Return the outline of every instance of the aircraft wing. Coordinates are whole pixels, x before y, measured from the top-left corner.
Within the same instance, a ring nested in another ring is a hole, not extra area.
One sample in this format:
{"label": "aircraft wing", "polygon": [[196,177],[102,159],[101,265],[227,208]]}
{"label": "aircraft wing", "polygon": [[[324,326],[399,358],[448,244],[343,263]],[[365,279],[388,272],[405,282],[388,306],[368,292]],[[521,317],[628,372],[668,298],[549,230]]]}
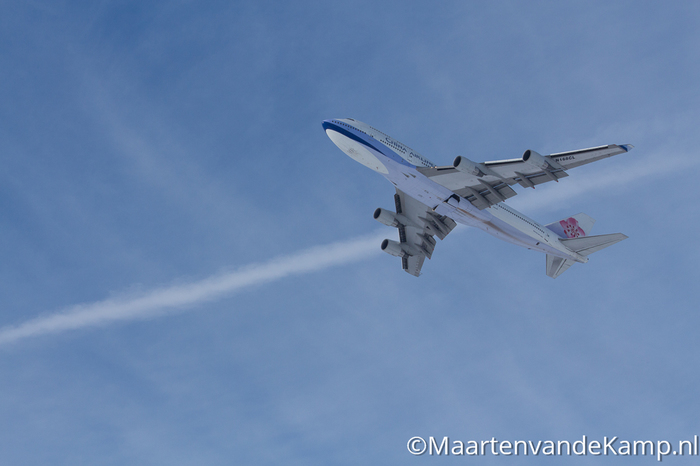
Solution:
{"label": "aircraft wing", "polygon": [[400,239],[402,266],[405,271],[415,276],[419,276],[425,257],[431,258],[436,243],[434,236],[442,240],[455,228],[456,223],[448,217],[435,213],[432,209],[397,189],[394,197],[395,201],[396,212],[404,221],[397,226]]}
{"label": "aircraft wing", "polygon": [[423,168],[419,167],[417,170],[434,181],[468,200],[479,209],[483,209],[512,197],[518,194],[510,187],[516,184],[533,188],[539,184],[550,181],[557,181],[561,178],[568,176],[566,170],[619,154],[627,152],[632,149],[632,145],[617,145],[616,144],[560,153],[543,156],[533,151],[527,150],[522,158],[476,163],[462,157],[456,157],[454,166]]}

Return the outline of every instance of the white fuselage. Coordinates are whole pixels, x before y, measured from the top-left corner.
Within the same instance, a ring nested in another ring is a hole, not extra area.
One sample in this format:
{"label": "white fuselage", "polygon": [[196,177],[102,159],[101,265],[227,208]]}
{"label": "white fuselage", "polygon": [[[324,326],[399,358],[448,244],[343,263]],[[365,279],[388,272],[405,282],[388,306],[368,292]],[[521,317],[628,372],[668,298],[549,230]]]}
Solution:
{"label": "white fuselage", "polygon": [[549,229],[503,203],[496,204],[481,211],[449,189],[438,184],[416,170],[417,167],[436,167],[433,163],[415,151],[366,124],[352,119],[334,119],[324,121],[323,126],[328,136],[342,151],[355,160],[381,174],[400,190],[422,203],[440,215],[445,215],[462,224],[479,228],[496,237],[520,246],[578,262],[587,262],[588,258],[569,250],[559,241],[560,237]]}

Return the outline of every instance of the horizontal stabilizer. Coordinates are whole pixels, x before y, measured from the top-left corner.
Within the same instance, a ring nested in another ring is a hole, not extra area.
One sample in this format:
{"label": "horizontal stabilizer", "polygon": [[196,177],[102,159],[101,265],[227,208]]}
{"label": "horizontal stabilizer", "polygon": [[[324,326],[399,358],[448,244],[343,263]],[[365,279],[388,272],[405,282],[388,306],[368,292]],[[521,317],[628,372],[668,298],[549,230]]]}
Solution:
{"label": "horizontal stabilizer", "polygon": [[587,236],[575,238],[562,239],[560,240],[565,246],[567,248],[579,254],[586,256],[603,249],[618,242],[628,238],[627,236],[621,233],[614,233],[616,234],[611,234],[592,236]]}
{"label": "horizontal stabilizer", "polygon": [[[584,236],[572,238],[566,238],[560,239],[561,243],[567,248],[581,255],[586,256],[603,249],[618,242],[628,238],[627,236],[621,233],[602,235],[592,236]],[[577,261],[570,259],[566,259],[547,254],[546,259],[547,271],[547,275],[553,278],[556,278]]]}

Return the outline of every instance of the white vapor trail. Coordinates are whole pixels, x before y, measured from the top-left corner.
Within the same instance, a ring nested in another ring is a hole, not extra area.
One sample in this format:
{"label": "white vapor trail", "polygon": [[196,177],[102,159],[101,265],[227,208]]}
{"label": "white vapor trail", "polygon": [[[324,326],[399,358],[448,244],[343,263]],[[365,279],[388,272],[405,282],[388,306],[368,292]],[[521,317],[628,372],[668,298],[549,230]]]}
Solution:
{"label": "white vapor trail", "polygon": [[378,242],[387,235],[383,232],[322,246],[313,247],[298,253],[247,266],[233,272],[214,276],[192,283],[157,289],[136,297],[116,298],[92,303],[73,306],[57,313],[38,317],[15,326],[7,326],[0,328],[0,345],[7,344],[31,337],[87,327],[104,325],[111,322],[146,318],[169,313],[185,307],[213,300],[253,286],[277,280],[285,277],[307,273],[362,260],[379,252]]}
{"label": "white vapor trail", "polygon": [[[174,312],[186,307],[217,299],[252,286],[266,283],[287,277],[363,260],[380,251],[378,244],[386,235],[385,231],[327,245],[313,247],[294,254],[247,266],[230,273],[216,275],[199,281],[154,290],[141,295],[109,299],[97,302],[73,306],[56,313],[37,317],[20,324],[0,327],[0,345],[12,343],[25,338],[94,326],[98,326],[117,321],[141,319]],[[583,192],[627,183],[666,171],[671,172],[682,167],[694,166],[698,163],[687,158],[667,159],[662,171],[651,156],[646,161],[622,172],[599,176],[588,181],[569,183],[568,188],[558,190],[556,196],[544,188],[538,198],[530,198],[513,204],[537,210],[577,196]]]}

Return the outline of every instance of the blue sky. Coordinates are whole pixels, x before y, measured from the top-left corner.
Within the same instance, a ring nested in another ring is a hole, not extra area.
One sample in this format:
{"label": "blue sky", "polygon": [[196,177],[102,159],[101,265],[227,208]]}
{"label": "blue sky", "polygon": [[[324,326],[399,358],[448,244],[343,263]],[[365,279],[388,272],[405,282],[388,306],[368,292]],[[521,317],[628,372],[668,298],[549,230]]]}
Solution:
{"label": "blue sky", "polygon": [[[698,163],[700,96],[700,7],[691,2],[643,5],[637,2],[353,2],[46,2],[4,3],[0,17],[0,340],[0,454],[3,464],[434,464],[478,461],[483,464],[538,464],[543,458],[413,458],[405,444],[414,435],[471,440],[578,440],[581,436],[678,441],[700,433],[697,291]],[[594,233],[623,232],[630,237],[553,280],[545,275],[545,256],[501,242],[477,230],[458,229],[439,245],[419,280],[401,271],[399,260],[378,252],[380,239],[397,235],[371,219],[374,208],[393,206],[392,185],[340,152],[323,133],[321,120],[348,117],[366,121],[442,165],[461,155],[477,161],[517,157],[526,149],[549,153],[613,143],[634,143],[633,152],[575,170],[562,182],[521,193],[509,203],[544,224],[583,211],[597,220]],[[601,464],[622,459],[577,457],[552,460],[566,464]],[[40,323],[20,339],[6,337],[27,322]],[[672,463],[692,462],[694,458],[667,458]]]}

